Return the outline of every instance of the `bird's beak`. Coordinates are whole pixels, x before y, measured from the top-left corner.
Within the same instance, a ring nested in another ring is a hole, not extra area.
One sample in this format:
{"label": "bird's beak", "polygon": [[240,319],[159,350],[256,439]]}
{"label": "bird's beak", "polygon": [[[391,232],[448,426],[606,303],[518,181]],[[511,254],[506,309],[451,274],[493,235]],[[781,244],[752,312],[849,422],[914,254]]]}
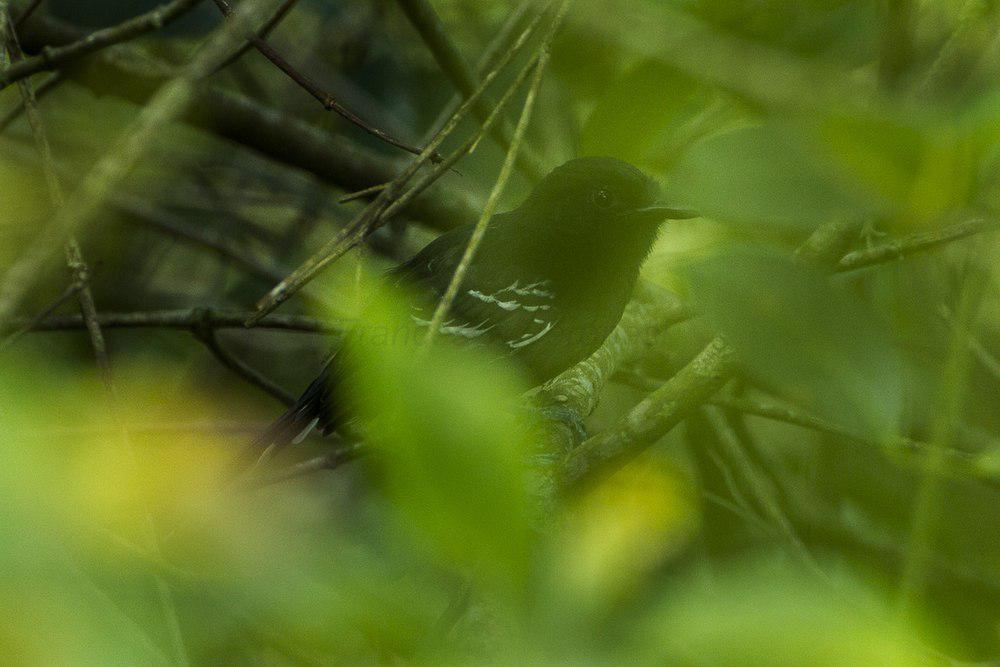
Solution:
{"label": "bird's beak", "polygon": [[662,204],[654,204],[652,205],[629,211],[623,216],[631,222],[642,222],[653,223],[665,220],[679,220],[696,218],[701,216],[697,212],[689,209],[676,208],[667,206]]}

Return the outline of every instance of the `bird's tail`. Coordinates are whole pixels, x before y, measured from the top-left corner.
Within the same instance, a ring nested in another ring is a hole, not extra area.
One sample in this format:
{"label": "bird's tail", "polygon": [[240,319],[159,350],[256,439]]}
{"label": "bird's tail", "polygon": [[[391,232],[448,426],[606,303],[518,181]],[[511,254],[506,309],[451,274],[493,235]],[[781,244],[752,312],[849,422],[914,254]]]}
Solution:
{"label": "bird's tail", "polygon": [[265,452],[273,452],[291,444],[297,444],[306,438],[313,430],[319,428],[325,435],[335,429],[331,396],[332,382],[336,375],[332,363],[328,363],[321,374],[314,380],[291,406],[251,442],[243,458],[251,462],[259,460]]}

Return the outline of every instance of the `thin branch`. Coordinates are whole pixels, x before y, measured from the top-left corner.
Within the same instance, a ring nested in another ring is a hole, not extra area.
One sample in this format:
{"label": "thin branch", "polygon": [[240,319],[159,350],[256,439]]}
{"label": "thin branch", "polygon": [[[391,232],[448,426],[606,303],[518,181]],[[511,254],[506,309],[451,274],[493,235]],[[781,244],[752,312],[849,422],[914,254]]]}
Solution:
{"label": "thin branch", "polygon": [[374,200],[332,239],[263,297],[257,304],[257,314],[246,323],[251,327],[256,320],[277,308],[312,279],[324,268],[347,252],[368,235],[377,224],[390,204],[398,197],[414,174],[429,160],[431,155],[454,130],[470,111],[472,107],[506,65],[523,48],[528,36],[527,32],[500,60],[497,65],[484,79],[481,85],[456,111],[448,122],[409,165],[390,181]]}
{"label": "thin branch", "polygon": [[[396,200],[390,204],[382,215],[380,221],[388,220],[396,216],[462,159],[473,152],[490,129],[500,117],[500,114],[532,72],[536,72],[541,54],[536,54],[522,68],[509,85],[495,107],[478,128],[466,141],[439,164],[426,171],[422,177]],[[522,36],[528,35],[534,29],[541,17],[540,14],[526,29]]]}
{"label": "thin branch", "polygon": [[[335,187],[351,191],[392,180],[402,168],[401,160],[385,156],[340,134],[331,134],[283,111],[234,92],[204,85],[194,102],[181,117],[184,122],[258,152],[276,162],[304,170]],[[151,88],[157,87],[174,75],[174,68],[143,53],[131,49],[126,58],[118,53],[119,47],[94,54],[105,74],[101,77],[75,77],[74,71],[64,70],[68,76],[101,95],[109,94],[125,98],[139,106],[147,106]],[[474,216],[468,201],[460,194],[442,189],[432,197],[421,197],[414,202],[408,213],[433,229],[446,230]],[[63,44],[82,38],[84,34],[77,28],[40,14],[27,24],[33,42],[43,44]],[[104,83],[109,80],[121,81],[111,89]]]}
{"label": "thin branch", "polygon": [[[249,313],[243,311],[219,310],[196,308],[194,309],[113,313],[105,312],[99,313],[97,319],[103,329],[131,329],[154,328],[190,330],[201,324],[216,329],[243,329]],[[262,329],[333,335],[341,333],[342,329],[315,318],[297,315],[271,314],[261,320],[255,328]],[[78,315],[47,317],[35,323],[35,318],[10,320],[6,324],[36,332],[47,332],[77,330],[84,327],[82,316]]]}
{"label": "thin branch", "polygon": [[801,539],[781,505],[778,487],[762,466],[753,460],[744,444],[717,408],[705,408],[708,425],[714,432],[717,441],[727,457],[735,463],[734,468],[743,480],[752,497],[763,512],[766,523],[791,545],[794,553],[810,568],[822,575],[822,570]]}
{"label": "thin branch", "polygon": [[35,11],[41,4],[44,0],[31,0],[30,4],[14,19],[14,27],[17,31],[23,24]]}
{"label": "thin branch", "polygon": [[917,253],[933,249],[941,245],[982,233],[997,230],[999,226],[995,223],[989,223],[982,219],[974,219],[943,228],[912,235],[871,248],[852,252],[841,258],[836,268],[840,272],[851,271],[877,264],[904,258]]}
{"label": "thin branch", "polygon": [[[467,64],[449,35],[440,18],[427,0],[396,0],[398,4],[423,40],[442,70],[466,99],[470,98],[477,88],[476,77]],[[527,150],[517,163],[531,179],[538,180],[544,173],[541,161],[528,155]],[[492,134],[502,149],[509,152],[512,140],[509,126],[500,122]],[[484,98],[473,104],[473,111],[482,123],[490,113],[491,104]]]}
{"label": "thin branch", "polygon": [[[271,17],[263,27],[257,31],[256,36],[262,40],[266,39],[281,22],[292,8],[297,4],[298,0],[285,0],[275,11]],[[240,48],[228,58],[216,67],[215,74],[224,69],[238,60],[250,50],[254,48],[253,41],[247,40]]]}
{"label": "thin branch", "polygon": [[[98,321],[95,301],[89,286],[90,271],[67,220],[56,215],[53,225],[62,224],[67,228],[56,227],[57,232],[65,238],[65,252],[67,264],[73,277],[72,285],[80,306],[81,314],[102,379],[112,422],[117,425],[125,452],[134,458],[134,452],[122,415],[122,409],[104,336]],[[37,108],[34,88],[27,78],[17,80],[24,107],[41,160],[51,202],[55,211],[60,212],[66,208],[65,196],[60,182],[47,133]],[[187,663],[187,652],[170,589],[161,576],[154,574],[154,582],[175,657],[182,664]],[[23,61],[23,55],[5,0],[0,0],[0,32],[12,67]],[[143,529],[148,547],[159,558],[159,542],[148,510],[142,513]]]}
{"label": "thin branch", "polygon": [[271,475],[254,480],[257,486],[266,486],[305,476],[319,471],[335,469],[362,456],[367,451],[361,442],[352,442],[330,453],[300,462],[278,471]]}
{"label": "thin branch", "polygon": [[60,68],[71,61],[113,45],[128,41],[158,29],[177,19],[198,4],[202,0],[175,0],[163,4],[150,11],[111,27],[95,31],[80,40],[58,47],[45,47],[39,55],[12,64],[0,71],[0,89],[39,72]]}
{"label": "thin branch", "polygon": [[[35,329],[65,302],[76,295],[82,285],[74,281],[70,283],[58,297],[48,306],[41,311],[34,317],[22,322],[16,322],[14,330],[0,342],[0,351],[7,349],[23,335]],[[85,324],[81,314],[78,318],[81,327]]]}
{"label": "thin branch", "polygon": [[219,343],[216,333],[210,322],[206,320],[195,325],[192,329],[194,334],[216,358],[223,365],[247,381],[288,406],[295,403],[296,397],[285,390],[232,354]]}
{"label": "thin branch", "polygon": [[[89,286],[90,269],[73,234],[68,231],[65,246],[66,261],[72,276],[71,289],[78,299],[82,316],[86,326],[95,358],[112,405],[116,404],[117,392],[114,385],[113,374],[102,330],[98,322],[95,302]],[[37,108],[34,87],[27,79],[18,81],[18,87],[43,169],[51,203],[55,211],[65,206],[65,196],[59,177],[47,133]],[[0,21],[6,24],[3,36],[4,44],[12,65],[22,61],[23,55],[15,30],[5,3],[0,2]]]}
{"label": "thin branch", "polygon": [[[338,102],[332,95],[321,88],[317,83],[294,67],[275,49],[264,39],[251,30],[246,33],[246,40],[262,55],[288,76],[291,80],[321,103],[326,110],[333,111],[361,129],[385,142],[415,155],[421,155],[420,149],[402,142],[380,129],[373,126]],[[233,14],[233,10],[227,0],[212,0],[228,21]],[[441,157],[432,151],[431,160],[437,162]]]}
{"label": "thin branch", "polygon": [[118,194],[112,200],[115,208],[127,214],[129,222],[137,222],[169,235],[177,237],[209,249],[236,265],[241,267],[248,273],[265,281],[279,280],[284,274],[282,268],[274,265],[267,259],[259,256],[241,243],[237,243],[218,231],[201,226],[190,225],[181,218],[154,207],[147,200]]}
{"label": "thin branch", "polygon": [[[47,77],[34,91],[36,102],[40,100],[67,79],[64,71],[56,71]],[[25,107],[22,100],[12,109],[0,119],[0,133],[6,130],[13,122],[19,118]]]}
{"label": "thin branch", "polygon": [[[504,51],[512,44],[516,36],[521,30],[530,11],[536,7],[538,0],[523,0],[521,4],[511,12],[507,19],[484,50],[477,65],[477,77],[483,76],[494,67]],[[457,93],[442,109],[435,121],[431,125],[427,136],[429,140],[444,125],[458,107],[463,97]],[[541,17],[543,12],[538,12],[535,16],[536,20]]]}

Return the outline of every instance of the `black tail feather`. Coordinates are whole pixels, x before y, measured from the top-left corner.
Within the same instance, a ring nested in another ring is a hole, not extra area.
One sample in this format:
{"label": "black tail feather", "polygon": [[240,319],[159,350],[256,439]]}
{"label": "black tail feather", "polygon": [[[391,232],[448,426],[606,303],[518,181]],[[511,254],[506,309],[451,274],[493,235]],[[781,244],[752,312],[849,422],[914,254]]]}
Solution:
{"label": "black tail feather", "polygon": [[246,459],[257,460],[268,449],[277,450],[298,442],[305,438],[314,429],[318,429],[326,436],[338,427],[340,410],[334,409],[333,386],[339,376],[331,359],[320,374],[305,390],[296,402],[251,442],[247,449]]}

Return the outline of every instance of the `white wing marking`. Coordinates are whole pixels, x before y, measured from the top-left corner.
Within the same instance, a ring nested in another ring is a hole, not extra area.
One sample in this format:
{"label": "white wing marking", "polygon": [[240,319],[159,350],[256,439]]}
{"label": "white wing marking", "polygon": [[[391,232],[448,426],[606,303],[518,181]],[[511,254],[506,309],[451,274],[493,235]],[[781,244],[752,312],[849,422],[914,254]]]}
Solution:
{"label": "white wing marking", "polygon": [[[531,344],[537,341],[549,332],[553,326],[553,322],[545,322],[545,326],[540,331],[533,334],[524,334],[518,341],[508,341],[508,346],[513,349],[518,349]],[[538,320],[534,321],[538,323],[542,323]]]}
{"label": "white wing marking", "polygon": [[[492,325],[484,328],[488,321],[487,319],[472,327],[469,323],[457,325],[453,325],[454,320],[449,320],[440,327],[439,333],[446,335],[451,335],[466,338],[475,338],[486,333],[496,325]],[[419,326],[430,326],[430,321],[411,314],[411,319]]]}

